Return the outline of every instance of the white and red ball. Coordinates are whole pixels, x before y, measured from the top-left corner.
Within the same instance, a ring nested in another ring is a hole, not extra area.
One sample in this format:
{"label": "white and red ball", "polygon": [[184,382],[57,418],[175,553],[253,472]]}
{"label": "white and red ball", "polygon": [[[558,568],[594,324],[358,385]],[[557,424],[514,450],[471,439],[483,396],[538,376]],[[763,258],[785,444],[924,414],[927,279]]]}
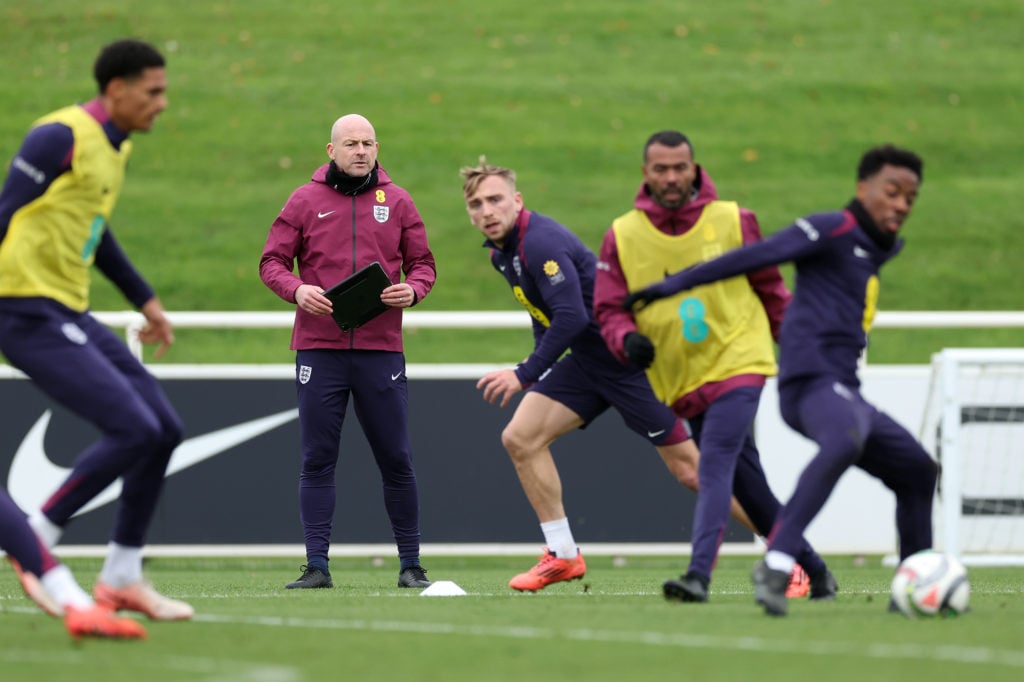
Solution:
{"label": "white and red ball", "polygon": [[891,585],[892,600],[902,613],[910,618],[959,615],[966,612],[969,604],[970,588],[966,567],[954,556],[934,550],[924,550],[907,557],[899,566]]}

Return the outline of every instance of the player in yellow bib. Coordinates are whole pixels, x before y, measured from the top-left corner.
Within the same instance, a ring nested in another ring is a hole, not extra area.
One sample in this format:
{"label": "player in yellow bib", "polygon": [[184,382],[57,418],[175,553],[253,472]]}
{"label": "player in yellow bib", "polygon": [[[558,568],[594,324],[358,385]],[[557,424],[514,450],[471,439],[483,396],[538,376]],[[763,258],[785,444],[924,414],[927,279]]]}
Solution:
{"label": "player in yellow bib", "polygon": [[[156,620],[181,620],[193,616],[192,606],[157,593],[142,577],[142,550],[172,452],[182,439],[183,424],[158,383],[119,338],[89,313],[90,274],[94,264],[146,318],[140,337],[144,343],[159,343],[158,356],[175,340],[160,300],[123,252],[107,224],[122,188],[133,131],[148,131],[167,104],[165,63],[161,53],[145,42],[122,39],[103,48],[93,67],[100,95],[85,104],[65,107],[39,119],[31,128],[12,162],[0,196],[0,352],[48,396],[95,426],[101,437],[77,456],[69,476],[37,510],[29,510],[31,527],[47,546],[55,546],[70,518],[119,477],[123,482],[107,556],[93,593],[97,602],[109,609],[137,610]],[[45,569],[34,559],[20,568],[32,576]]]}
{"label": "player in yellow bib", "polygon": [[[615,220],[603,239],[594,290],[594,311],[607,345],[621,361],[644,367],[657,397],[690,423],[701,453],[698,475],[699,486],[689,567],[683,576],[663,583],[665,597],[688,602],[707,602],[712,571],[727,524],[733,493],[761,535],[769,536],[781,505],[768,486],[753,436],[754,421],[765,380],[776,372],[773,343],[790,296],[776,266],[681,293],[663,303],[632,313],[621,306],[627,293],[663,279],[667,275],[762,238],[755,214],[733,203],[719,200],[710,176],[695,163],[690,139],[675,130],[651,135],[644,148],[643,180],[632,210]],[[798,561],[810,577],[809,584],[794,583],[793,597],[809,593],[812,599],[829,599],[835,596],[837,583],[823,561],[804,540]]]}

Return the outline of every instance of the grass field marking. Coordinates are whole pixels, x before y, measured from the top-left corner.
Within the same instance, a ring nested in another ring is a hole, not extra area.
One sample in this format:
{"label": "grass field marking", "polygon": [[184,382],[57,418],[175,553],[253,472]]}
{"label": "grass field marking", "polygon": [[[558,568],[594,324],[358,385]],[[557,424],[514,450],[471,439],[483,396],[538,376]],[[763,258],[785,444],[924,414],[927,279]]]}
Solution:
{"label": "grass field marking", "polygon": [[943,661],[968,665],[981,664],[1024,669],[1024,652],[983,647],[960,647],[944,645],[893,644],[882,642],[857,643],[754,637],[729,637],[673,632],[629,632],[589,629],[559,629],[524,626],[469,626],[453,623],[434,622],[351,620],[267,616],[245,617],[211,614],[201,614],[194,617],[197,622],[277,627],[386,632],[547,640],[558,639],[585,642],[597,642],[623,644],[639,644],[690,649],[708,649],[822,656],[844,655],[880,659],[897,659],[921,661]]}
{"label": "grass field marking", "polygon": [[[198,682],[205,680],[221,682],[296,682],[302,678],[297,668],[275,664],[255,664],[250,661],[180,655],[148,657],[144,663],[138,663],[136,667],[140,668],[141,679],[145,679],[145,672],[154,666],[164,670],[180,671],[189,674],[189,679]],[[37,650],[0,650],[0,663],[11,664],[24,664],[44,666],[49,670],[56,666],[81,671],[82,667],[91,665],[90,658],[85,650],[61,650],[53,648],[53,641],[40,637],[41,648]],[[121,667],[132,664],[122,659]],[[94,642],[77,645],[87,647]],[[96,645],[103,646],[98,641]]]}

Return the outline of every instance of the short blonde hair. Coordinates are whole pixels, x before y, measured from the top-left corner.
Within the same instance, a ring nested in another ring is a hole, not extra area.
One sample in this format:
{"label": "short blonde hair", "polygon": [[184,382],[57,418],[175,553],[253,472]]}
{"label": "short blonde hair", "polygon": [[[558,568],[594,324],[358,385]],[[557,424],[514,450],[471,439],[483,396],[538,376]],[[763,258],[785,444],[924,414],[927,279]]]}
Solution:
{"label": "short blonde hair", "polygon": [[485,155],[480,155],[478,165],[471,167],[464,167],[459,170],[464,181],[463,186],[464,197],[468,197],[476,192],[481,182],[488,177],[495,176],[504,178],[510,185],[514,192],[516,184],[516,173],[511,169],[494,165],[488,164]]}

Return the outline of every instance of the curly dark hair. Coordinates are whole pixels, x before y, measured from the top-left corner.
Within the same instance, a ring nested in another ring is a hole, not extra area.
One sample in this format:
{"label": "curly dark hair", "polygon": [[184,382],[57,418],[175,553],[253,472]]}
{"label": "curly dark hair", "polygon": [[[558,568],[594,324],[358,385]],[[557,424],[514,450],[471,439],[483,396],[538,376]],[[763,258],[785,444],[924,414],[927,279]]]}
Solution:
{"label": "curly dark hair", "polygon": [[122,39],[106,45],[101,51],[95,62],[93,72],[101,94],[105,92],[108,85],[113,78],[122,78],[129,79],[139,76],[146,68],[157,68],[166,66],[164,58],[152,45],[142,41],[133,39]]}
{"label": "curly dark hair", "polygon": [[868,150],[862,157],[857,168],[857,181],[864,180],[878,173],[885,164],[909,169],[918,176],[919,181],[923,181],[923,161],[915,152],[897,147],[891,144],[885,144]]}

